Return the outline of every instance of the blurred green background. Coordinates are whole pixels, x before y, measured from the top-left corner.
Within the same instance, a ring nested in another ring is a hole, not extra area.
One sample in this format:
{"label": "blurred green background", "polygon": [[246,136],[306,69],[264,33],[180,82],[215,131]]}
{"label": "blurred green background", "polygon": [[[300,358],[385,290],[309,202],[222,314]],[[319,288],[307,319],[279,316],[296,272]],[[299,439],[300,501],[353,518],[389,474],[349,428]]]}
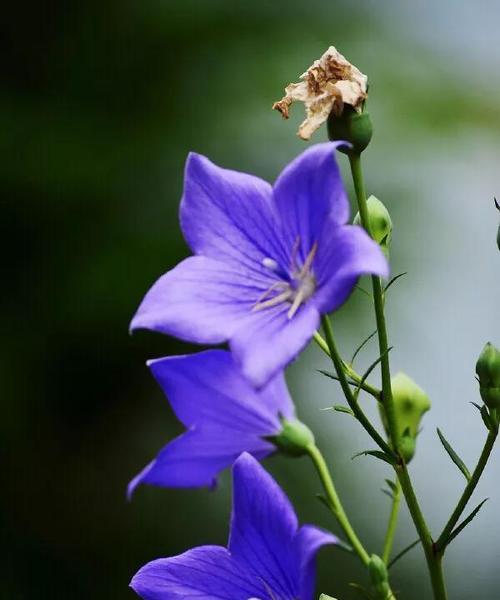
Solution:
{"label": "blurred green background", "polygon": [[[0,423],[2,463],[0,597],[12,600],[51,598],[88,599],[133,598],[127,587],[131,575],[146,561],[204,543],[225,543],[230,502],[230,478],[224,474],[217,492],[139,489],[131,504],[125,501],[125,484],[180,428],[144,365],[147,358],[194,350],[181,342],[145,332],[129,337],[128,322],[150,283],[188,254],[176,221],[186,152],[195,149],[222,165],[273,179],[284,165],[306,146],[294,135],[303,112],[296,106],[288,123],[269,108],[286,86],[332,43],[371,78],[370,109],[377,133],[364,161],[369,189],[389,206],[394,220],[393,273],[410,272],[393,289],[388,301],[393,367],[409,372],[433,398],[433,412],[426,416],[412,473],[433,529],[440,529],[461,489],[461,476],[446,458],[434,433],[438,424],[470,465],[476,459],[484,433],[479,417],[467,402],[478,399],[473,370],[476,356],[487,339],[499,344],[500,257],[495,246],[497,216],[491,198],[499,192],[500,122],[500,57],[497,30],[500,7],[494,0],[470,3],[373,1],[224,0],[56,1],[45,3],[10,3],[3,8],[2,90],[0,96],[3,266],[1,373],[3,408]],[[327,363],[313,347],[289,371],[289,381],[302,417],[314,428],[336,474],[339,490],[363,539],[375,552],[380,546],[388,513],[388,500],[379,491],[388,469],[369,458],[349,460],[369,443],[348,416],[319,410],[341,399],[338,389],[314,371]],[[446,561],[451,599],[498,600],[500,585],[499,453],[495,453],[476,498],[492,497],[475,522],[449,551]],[[320,487],[307,461],[272,458],[265,463],[294,500],[302,519],[337,529],[314,496]],[[320,558],[320,589],[342,600],[355,598],[347,583],[365,579],[351,556],[325,549]],[[357,292],[336,318],[346,356],[373,327],[368,301]],[[393,569],[394,586],[406,600],[430,598],[421,552],[416,550]],[[404,510],[395,546],[400,549],[416,537]],[[373,346],[362,355],[368,364],[376,351]]]}

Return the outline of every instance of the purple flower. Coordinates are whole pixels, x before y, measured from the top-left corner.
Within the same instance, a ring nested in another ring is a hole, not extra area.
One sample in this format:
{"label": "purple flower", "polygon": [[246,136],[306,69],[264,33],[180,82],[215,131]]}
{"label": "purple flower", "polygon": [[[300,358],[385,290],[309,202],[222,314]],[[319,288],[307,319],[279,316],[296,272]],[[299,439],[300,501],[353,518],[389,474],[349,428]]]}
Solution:
{"label": "purple flower", "polygon": [[197,598],[209,600],[313,600],[315,573],[315,556],[320,547],[326,544],[335,544],[338,540],[332,535],[310,525],[299,527],[294,510],[288,499],[274,480],[250,455],[245,453],[240,456],[233,466],[233,507],[228,548],[217,546],[201,546],[174,557],[155,560],[142,567],[131,581],[131,586],[143,600],[179,600],[189,598]]}
{"label": "purple flower", "polygon": [[263,385],[303,349],[318,326],[320,315],[337,309],[348,297],[361,274],[388,275],[387,263],[380,249],[360,227],[348,225],[349,204],[332,151],[341,143],[326,143],[310,147],[286,167],[273,186],[255,176],[219,168],[202,156],[191,153],[186,164],[184,193],[180,210],[181,226],[186,240],[195,254],[161,277],[148,292],[131,323],[131,329],[146,328],[173,335],[191,342],[210,344],[228,342],[245,375],[257,386]]}
{"label": "purple flower", "polygon": [[149,367],[168,398],[177,417],[189,430],[170,442],[146,468],[130,482],[128,490],[129,497],[140,483],[169,487],[187,487],[212,486],[218,473],[232,464],[244,450],[261,460],[277,448],[263,437],[278,435],[282,429],[280,418],[293,419],[294,409],[282,372],[258,391],[253,388],[234,363],[231,353],[221,350],[209,350],[192,355],[171,357],[149,361]]}

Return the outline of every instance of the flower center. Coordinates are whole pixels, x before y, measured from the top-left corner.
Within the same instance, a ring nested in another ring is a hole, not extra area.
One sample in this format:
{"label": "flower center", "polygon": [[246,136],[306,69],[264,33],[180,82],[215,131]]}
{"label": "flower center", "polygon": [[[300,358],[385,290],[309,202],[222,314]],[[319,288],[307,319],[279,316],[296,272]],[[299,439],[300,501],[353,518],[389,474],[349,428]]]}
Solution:
{"label": "flower center", "polygon": [[288,319],[292,319],[300,307],[305,302],[313,295],[316,288],[316,280],[312,270],[312,266],[317,250],[317,242],[314,243],[301,268],[298,268],[296,261],[296,257],[300,241],[298,237],[295,243],[292,252],[292,257],[289,276],[282,270],[276,261],[271,258],[264,258],[262,262],[263,266],[277,274],[281,278],[274,283],[266,290],[252,307],[253,312],[276,306],[285,302],[291,304],[290,308],[287,313]]}

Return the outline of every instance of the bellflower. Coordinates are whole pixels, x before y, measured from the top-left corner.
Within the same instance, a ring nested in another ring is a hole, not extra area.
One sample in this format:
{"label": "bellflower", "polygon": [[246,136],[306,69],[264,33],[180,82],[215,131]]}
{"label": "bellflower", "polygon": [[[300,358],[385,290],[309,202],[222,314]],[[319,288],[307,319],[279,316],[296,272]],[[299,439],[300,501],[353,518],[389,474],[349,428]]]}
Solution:
{"label": "bellflower", "polygon": [[149,361],[149,367],[168,398],[177,417],[188,428],[186,432],[169,443],[149,465],[130,482],[128,492],[130,497],[137,485],[144,483],[167,487],[193,487],[213,485],[219,472],[232,464],[244,450],[261,459],[276,450],[276,446],[265,438],[278,435],[282,429],[281,418],[293,419],[294,409],[282,372],[259,390],[254,389],[236,366],[231,353],[221,350],[209,350],[192,355],[170,357]]}
{"label": "bellflower", "polygon": [[180,217],[184,237],[195,254],[161,277],[148,292],[131,323],[131,329],[146,328],[173,335],[188,341],[205,344],[228,342],[245,375],[257,386],[261,386],[286,365],[305,347],[319,323],[320,314],[335,311],[347,298],[361,274],[387,275],[388,267],[380,248],[360,227],[348,225],[349,205],[333,152],[342,142],[313,145],[289,164],[279,176],[273,187],[255,176],[220,168],[199,154],[190,154],[186,165],[184,194],[181,202]]}
{"label": "bellflower", "polygon": [[187,598],[202,598],[214,600],[313,600],[315,573],[315,556],[320,547],[326,544],[334,544],[338,541],[334,536],[315,527],[307,525],[299,527],[294,510],[288,499],[274,480],[250,455],[245,453],[240,456],[233,466],[233,507],[228,547],[214,546],[203,546],[192,549],[178,556],[155,560],[142,567],[131,581],[131,586],[143,600],[179,600]]}

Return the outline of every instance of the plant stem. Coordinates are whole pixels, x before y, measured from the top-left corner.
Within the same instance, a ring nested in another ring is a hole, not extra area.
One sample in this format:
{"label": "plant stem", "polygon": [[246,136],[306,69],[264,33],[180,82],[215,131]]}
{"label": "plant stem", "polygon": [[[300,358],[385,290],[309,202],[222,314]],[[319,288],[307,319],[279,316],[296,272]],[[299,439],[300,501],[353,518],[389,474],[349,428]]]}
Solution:
{"label": "plant stem", "polygon": [[435,552],[433,541],[429,530],[415,494],[408,471],[405,464],[396,466],[396,472],[411,515],[421,541],[424,550],[434,596],[434,600],[447,600],[447,594],[442,567],[442,555]]}
{"label": "plant stem", "polygon": [[389,563],[398,520],[401,496],[401,487],[398,479],[396,480],[395,487],[393,494],[393,499],[389,519],[383,550],[382,558],[387,565]]}
{"label": "plant stem", "polygon": [[329,471],[323,456],[315,444],[311,444],[307,449],[308,454],[312,460],[324,488],[329,505],[333,513],[349,541],[350,544],[365,566],[369,564],[370,558],[356,534],[347,517],[339,498]]}
{"label": "plant stem", "polygon": [[[342,360],[344,370],[347,376],[352,380],[351,385],[359,385],[362,380],[362,376],[354,370],[351,365]],[[367,382],[365,381],[361,384],[361,388],[379,401],[381,400],[381,391]],[[316,331],[314,334],[314,340],[324,353],[331,358],[328,345],[320,333]]]}
{"label": "plant stem", "polygon": [[[384,300],[381,279],[377,276],[371,276],[372,284],[376,322],[378,334],[380,356],[381,356],[382,400],[387,419],[389,434],[393,448],[397,452],[399,444],[399,437],[392,394],[389,355],[388,350],[388,340],[384,310]],[[352,176],[356,194],[359,212],[362,224],[369,235],[373,238],[370,225],[365,188],[361,165],[361,158],[359,154],[350,153],[349,158]]]}
{"label": "plant stem", "polygon": [[331,322],[327,315],[322,315],[322,324],[331,359],[336,370],[345,397],[351,409],[358,420],[367,432],[377,444],[386,454],[392,458],[396,458],[395,454],[387,443],[372,425],[362,410],[353,394],[346,377],[343,362],[340,356],[334,340],[333,332]]}
{"label": "plant stem", "polygon": [[[401,459],[395,467],[396,472],[411,515],[423,547],[428,567],[435,600],[447,600],[447,595],[442,568],[442,555],[436,553],[431,535],[415,494],[407,468],[404,460]],[[388,340],[384,309],[384,298],[381,280],[378,276],[371,276],[372,284],[375,314],[378,334],[380,357],[381,355],[382,402],[386,416],[390,441],[393,449],[398,455],[399,435],[392,393],[389,355],[388,354]],[[373,237],[370,226],[365,188],[361,165],[361,156],[356,153],[350,153],[349,158],[351,170],[361,221],[368,234]]]}
{"label": "plant stem", "polygon": [[437,552],[443,554],[447,544],[447,540],[454,529],[468,502],[472,495],[485,468],[496,440],[498,433],[498,426],[494,425],[490,430],[488,435],[478,462],[453,512],[439,537],[435,543],[435,548]]}

